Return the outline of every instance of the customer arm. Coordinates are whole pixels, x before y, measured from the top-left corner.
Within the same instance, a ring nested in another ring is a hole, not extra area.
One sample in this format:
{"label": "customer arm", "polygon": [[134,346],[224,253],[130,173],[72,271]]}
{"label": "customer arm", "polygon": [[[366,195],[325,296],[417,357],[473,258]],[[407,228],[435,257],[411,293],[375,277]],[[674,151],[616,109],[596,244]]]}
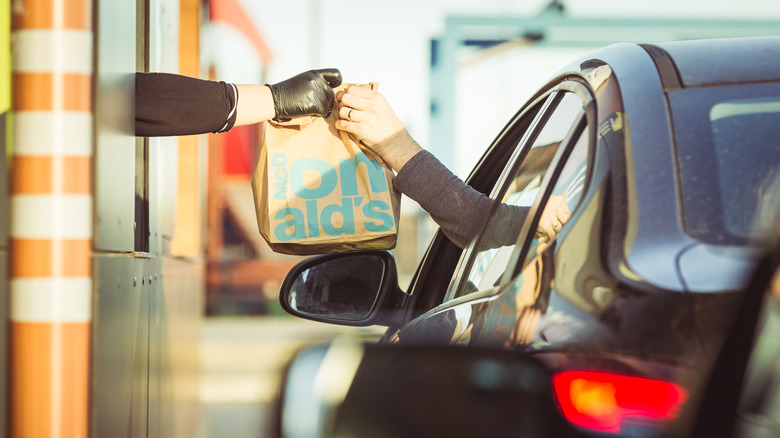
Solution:
{"label": "customer arm", "polygon": [[394,187],[417,202],[421,207],[427,211],[449,239],[460,247],[465,248],[481,227],[492,203],[488,197],[467,185],[450,171],[428,151],[422,150],[404,164],[394,180]]}
{"label": "customer arm", "polygon": [[[394,187],[417,202],[427,211],[449,239],[459,247],[465,248],[481,229],[488,218],[487,232],[483,233],[479,246],[481,250],[513,244],[527,213],[527,208],[500,203],[496,203],[486,195],[472,188],[451,172],[428,151],[422,150],[407,161],[394,180]],[[494,205],[497,210],[491,214]]]}
{"label": "customer arm", "polygon": [[382,95],[374,91],[359,87],[351,87],[338,97],[340,104],[339,114],[342,119],[337,121],[336,127],[354,134],[398,173],[394,181],[394,187],[420,204],[431,216],[452,242],[464,249],[481,229],[486,219],[490,217],[489,229],[496,232],[484,235],[480,247],[484,249],[512,244],[527,213],[527,208],[504,204],[497,205],[494,214],[490,214],[494,201],[465,183],[451,172],[434,156],[420,147],[409,135]]}

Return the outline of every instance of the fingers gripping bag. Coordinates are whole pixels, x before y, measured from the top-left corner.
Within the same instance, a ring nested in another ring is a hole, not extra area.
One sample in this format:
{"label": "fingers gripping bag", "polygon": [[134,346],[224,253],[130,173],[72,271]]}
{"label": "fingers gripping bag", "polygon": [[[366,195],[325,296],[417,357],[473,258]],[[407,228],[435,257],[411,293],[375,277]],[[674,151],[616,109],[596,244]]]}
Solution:
{"label": "fingers gripping bag", "polygon": [[[328,117],[302,117],[282,122],[270,121],[266,123],[260,155],[252,180],[252,185],[259,230],[273,251],[288,254],[306,255],[376,249],[395,248],[400,208],[400,193],[393,189],[393,172],[381,159],[361,144],[353,135],[336,129],[334,124],[339,117],[337,103]],[[352,84],[343,84],[334,90],[338,93]],[[364,86],[376,89],[376,82]]]}

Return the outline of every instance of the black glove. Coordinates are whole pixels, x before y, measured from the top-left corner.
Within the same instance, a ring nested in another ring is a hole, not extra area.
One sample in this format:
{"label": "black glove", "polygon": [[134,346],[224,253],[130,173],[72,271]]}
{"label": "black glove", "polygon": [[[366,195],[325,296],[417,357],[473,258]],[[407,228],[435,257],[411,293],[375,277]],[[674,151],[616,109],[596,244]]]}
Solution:
{"label": "black glove", "polygon": [[326,117],[330,115],[335,101],[334,92],[332,88],[341,85],[342,77],[340,70],[333,68],[328,69],[310,70],[278,83],[274,84],[266,84],[271,90],[274,102],[275,116],[274,120],[288,120],[292,118],[310,115],[315,115]]}

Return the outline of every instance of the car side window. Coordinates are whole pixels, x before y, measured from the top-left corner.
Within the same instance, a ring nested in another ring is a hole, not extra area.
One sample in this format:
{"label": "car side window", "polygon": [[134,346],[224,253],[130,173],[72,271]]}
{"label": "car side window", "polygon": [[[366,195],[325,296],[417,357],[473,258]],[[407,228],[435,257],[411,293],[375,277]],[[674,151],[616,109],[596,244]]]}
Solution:
{"label": "car side window", "polygon": [[[530,232],[535,234],[532,249],[553,239],[563,226],[579,200],[586,175],[587,149],[588,137],[582,129],[585,112],[581,98],[573,92],[559,92],[556,105],[552,106],[548,117],[536,136],[528,140],[533,142],[519,163],[509,164],[515,168],[501,179],[492,196],[497,201],[484,226],[482,231],[472,243],[462,259],[453,288],[446,298],[453,299],[473,292],[486,290],[499,285],[503,275],[517,263],[518,253]],[[533,206],[540,203],[550,171],[556,166],[556,159],[563,151],[561,146],[570,144],[577,143],[560,173],[550,197],[545,205],[533,210]],[[536,227],[531,231],[531,211],[543,211]],[[556,226],[551,218],[561,215]]]}
{"label": "car side window", "polygon": [[[545,113],[552,100],[548,94],[536,99],[514,117],[502,130],[479,161],[465,182],[474,189],[489,196],[494,190],[508,163],[513,162],[521,151],[517,144],[528,144],[528,139],[540,123],[540,114]],[[465,252],[463,248],[456,246],[439,230],[430,245],[408,287],[409,294],[416,295],[413,314],[417,316],[443,303],[452,287],[452,281]]]}
{"label": "car side window", "polygon": [[555,183],[550,195],[541,209],[542,213],[535,228],[534,235],[524,259],[523,266],[549,246],[552,242],[566,227],[568,220],[580,201],[586,182],[588,158],[588,140],[587,129],[580,134]]}

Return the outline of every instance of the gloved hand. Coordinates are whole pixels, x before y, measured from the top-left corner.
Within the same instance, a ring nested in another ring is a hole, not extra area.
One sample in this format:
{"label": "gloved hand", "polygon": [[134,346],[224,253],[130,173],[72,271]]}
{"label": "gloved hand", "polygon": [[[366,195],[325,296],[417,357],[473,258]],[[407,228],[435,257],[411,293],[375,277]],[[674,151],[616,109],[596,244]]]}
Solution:
{"label": "gloved hand", "polygon": [[265,84],[270,88],[273,98],[275,113],[275,120],[288,120],[292,118],[310,115],[315,115],[326,117],[331,113],[335,99],[333,88],[339,86],[343,80],[340,70],[333,68],[310,70],[278,83],[274,84]]}

